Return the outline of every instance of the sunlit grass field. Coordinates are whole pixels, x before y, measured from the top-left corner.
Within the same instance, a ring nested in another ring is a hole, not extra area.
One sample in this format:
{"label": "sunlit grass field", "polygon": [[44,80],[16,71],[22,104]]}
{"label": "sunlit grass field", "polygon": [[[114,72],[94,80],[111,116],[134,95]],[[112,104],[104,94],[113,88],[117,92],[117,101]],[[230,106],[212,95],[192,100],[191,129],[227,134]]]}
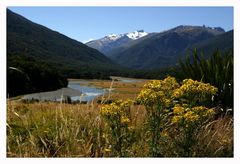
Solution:
{"label": "sunlit grass field", "polygon": [[89,85],[92,85],[96,87],[103,88],[107,88],[112,89],[109,96],[108,94],[103,97],[101,96],[96,99],[97,100],[105,99],[116,100],[120,99],[124,100],[131,99],[136,99],[137,96],[141,90],[143,86],[148,80],[145,80],[137,82],[126,82],[118,81],[100,80],[94,80],[90,82]]}
{"label": "sunlit grass field", "polygon": [[[200,125],[195,120],[194,124],[179,124],[173,123],[174,111],[168,113],[168,117],[160,113],[159,117],[161,117],[159,129],[152,128],[149,122],[154,115],[150,115],[148,106],[135,101],[138,97],[139,93],[145,89],[144,85],[147,81],[143,82],[129,83],[105,81],[93,81],[92,84],[99,87],[108,87],[115,90],[104,97],[101,96],[97,99],[108,99],[114,102],[120,98],[124,100],[118,103],[106,105],[96,100],[87,104],[71,104],[47,102],[24,103],[14,100],[8,100],[7,105],[7,156],[10,157],[233,157],[233,117],[227,113],[220,116],[213,116]],[[189,130],[188,126],[193,126],[197,131],[194,130],[189,138],[184,128]],[[130,100],[136,103],[124,103],[126,99]],[[113,107],[117,107],[115,112]],[[157,136],[153,138],[153,134]],[[155,107],[150,110],[155,110]]]}

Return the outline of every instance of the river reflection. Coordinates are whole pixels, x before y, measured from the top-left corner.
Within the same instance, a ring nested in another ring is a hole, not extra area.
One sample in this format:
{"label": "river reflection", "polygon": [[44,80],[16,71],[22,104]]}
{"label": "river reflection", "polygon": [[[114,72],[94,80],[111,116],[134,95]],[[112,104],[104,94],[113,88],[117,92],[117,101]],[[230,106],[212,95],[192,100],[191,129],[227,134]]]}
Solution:
{"label": "river reflection", "polygon": [[103,94],[104,94],[105,89],[96,88],[93,86],[86,86],[87,83],[86,82],[82,83],[84,82],[73,82],[72,84],[70,81],[68,87],[81,92],[81,95],[77,96],[72,96],[71,99],[73,101],[88,102]]}

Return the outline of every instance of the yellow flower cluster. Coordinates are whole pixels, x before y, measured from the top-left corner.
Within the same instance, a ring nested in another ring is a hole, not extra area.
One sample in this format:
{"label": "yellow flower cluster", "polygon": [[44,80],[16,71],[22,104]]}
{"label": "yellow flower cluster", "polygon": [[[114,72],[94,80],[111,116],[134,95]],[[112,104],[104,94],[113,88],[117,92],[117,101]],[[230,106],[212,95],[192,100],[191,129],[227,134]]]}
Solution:
{"label": "yellow flower cluster", "polygon": [[214,114],[214,113],[213,109],[210,109],[206,107],[202,106],[198,106],[190,108],[188,108],[186,104],[181,106],[182,105],[176,104],[173,109],[173,113],[174,115],[172,119],[172,123],[184,123],[189,124],[187,123],[197,122],[208,118]]}
{"label": "yellow flower cluster", "polygon": [[173,109],[173,113],[177,115],[183,114],[185,110],[185,106],[186,108],[185,104],[184,106],[182,106],[178,104],[176,104]]}
{"label": "yellow flower cluster", "polygon": [[202,106],[195,106],[197,107],[193,107],[192,110],[196,113],[197,113],[203,117],[208,117],[213,115],[214,113],[214,111],[211,107],[210,109],[206,107]]}
{"label": "yellow flower cluster", "polygon": [[192,111],[190,111],[186,112],[183,116],[183,118],[184,118],[186,122],[194,122],[199,121],[200,117],[200,116]]}
{"label": "yellow flower cluster", "polygon": [[102,107],[101,106],[100,113],[101,115],[106,116],[110,116],[117,115],[120,111],[120,109],[118,105],[115,104],[117,103],[111,103],[110,105],[106,105]]}
{"label": "yellow flower cluster", "polygon": [[121,123],[123,124],[131,122],[130,121],[130,113],[129,109],[132,104],[132,101],[130,100],[123,101],[119,100],[117,101],[112,103],[108,105],[103,106],[100,110],[100,114],[105,117],[112,119],[117,119],[119,118]]}
{"label": "yellow flower cluster", "polygon": [[169,91],[174,90],[174,89],[179,87],[179,85],[174,77],[171,77],[169,76],[163,80],[152,80],[146,84],[144,86],[145,89],[150,89],[154,91]]}
{"label": "yellow flower cluster", "polygon": [[130,121],[130,119],[129,118],[125,116],[121,116],[121,123],[124,124],[131,122]]}
{"label": "yellow flower cluster", "polygon": [[184,79],[183,82],[182,86],[174,91],[173,95],[175,98],[179,98],[185,95],[199,95],[203,96],[210,95],[215,95],[217,93],[218,89],[216,87],[212,86],[208,83],[206,84],[202,82],[195,81],[191,79]]}
{"label": "yellow flower cluster", "polygon": [[165,96],[164,92],[160,91],[157,91],[157,92],[150,89],[145,89],[141,91],[137,98],[142,104],[146,105],[150,106],[148,105],[153,105],[159,103],[159,102],[165,104],[169,102],[169,100],[165,98]]}
{"label": "yellow flower cluster", "polygon": [[166,106],[171,102],[171,96],[174,90],[179,87],[179,85],[174,77],[168,77],[163,80],[153,80],[144,85],[144,87],[143,89],[138,96],[137,99],[139,101],[143,104],[148,106],[153,105],[159,103]]}

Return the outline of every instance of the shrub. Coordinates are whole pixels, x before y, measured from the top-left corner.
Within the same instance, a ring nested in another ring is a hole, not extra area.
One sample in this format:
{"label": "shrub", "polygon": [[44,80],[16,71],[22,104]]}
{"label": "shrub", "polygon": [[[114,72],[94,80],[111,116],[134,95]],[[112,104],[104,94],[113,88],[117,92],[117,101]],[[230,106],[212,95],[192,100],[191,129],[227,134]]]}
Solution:
{"label": "shrub", "polygon": [[174,77],[168,77],[163,80],[154,80],[144,85],[143,89],[138,96],[137,99],[140,103],[141,104],[145,105],[147,112],[147,129],[149,136],[146,136],[149,138],[150,156],[155,157],[159,156],[163,156],[163,153],[159,144],[159,140],[161,140],[162,136],[161,134],[167,125],[167,119],[169,112],[169,108],[172,104],[173,99],[172,95],[175,89],[179,87],[179,85]]}
{"label": "shrub", "polygon": [[184,61],[180,60],[179,63],[180,65],[180,69],[176,70],[178,78],[183,79],[189,78],[207,83],[209,83],[219,89],[218,95],[216,95],[215,102],[216,105],[220,105],[224,108],[224,112],[226,112],[227,108],[233,108],[233,54],[230,50],[230,52],[222,53],[221,52],[217,50],[213,52],[210,58],[206,60],[204,53],[199,54],[199,52],[195,49],[193,52],[192,56],[187,56],[185,60]]}
{"label": "shrub", "polygon": [[[217,88],[211,85],[189,79],[183,80],[181,87],[177,82],[175,78],[171,77],[168,77],[163,80],[155,80],[145,84],[143,89],[138,96],[138,100],[141,104],[145,105],[147,112],[147,128],[149,132],[149,138],[150,156],[156,157],[157,156],[164,156],[164,152],[161,146],[161,140],[166,140],[166,129],[171,126],[178,129],[181,134],[182,139],[174,138],[178,150],[182,150],[181,156],[192,156],[191,152],[191,148],[196,144],[196,136],[199,130],[202,126],[213,114],[213,109],[210,109],[202,105],[209,105],[212,97],[217,93]],[[172,125],[169,123],[169,119],[172,117],[171,121]]]}

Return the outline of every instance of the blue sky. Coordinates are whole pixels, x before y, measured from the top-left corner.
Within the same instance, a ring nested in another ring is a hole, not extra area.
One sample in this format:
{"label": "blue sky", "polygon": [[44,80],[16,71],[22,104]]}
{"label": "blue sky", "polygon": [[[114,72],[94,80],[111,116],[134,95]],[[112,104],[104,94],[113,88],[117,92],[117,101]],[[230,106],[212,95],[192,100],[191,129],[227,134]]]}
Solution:
{"label": "blue sky", "polygon": [[117,34],[129,32],[142,29],[147,32],[159,32],[173,28],[179,25],[204,25],[212,27],[222,27],[227,31],[233,29],[233,7],[9,7],[9,9],[31,20],[32,21],[45,26],[51,29],[59,32],[69,37],[85,43],[88,39],[97,39],[109,34]]}

